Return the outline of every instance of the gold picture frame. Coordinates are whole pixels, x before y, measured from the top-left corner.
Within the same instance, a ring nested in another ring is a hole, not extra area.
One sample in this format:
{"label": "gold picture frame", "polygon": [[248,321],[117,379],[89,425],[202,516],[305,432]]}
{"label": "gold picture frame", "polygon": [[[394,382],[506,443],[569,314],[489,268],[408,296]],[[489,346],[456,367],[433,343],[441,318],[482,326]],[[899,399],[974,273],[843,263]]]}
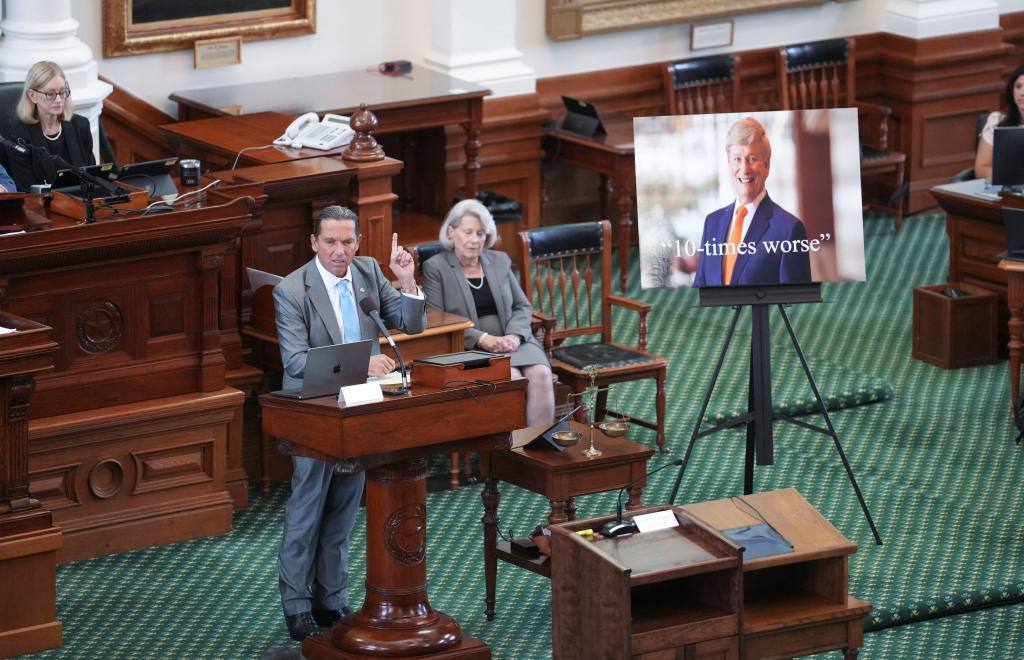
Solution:
{"label": "gold picture frame", "polygon": [[[204,15],[188,15],[187,4],[169,0],[103,0],[103,49],[105,57],[112,57],[179,50],[191,50],[196,40],[240,37],[246,42],[316,33],[316,0],[265,0],[269,8],[247,9],[237,0],[208,0],[202,4]],[[136,20],[144,10],[150,15],[150,20]],[[172,17],[161,19],[161,12]],[[222,6],[222,11],[217,11],[217,5]]]}
{"label": "gold picture frame", "polygon": [[[786,8],[824,4],[827,0],[546,0],[546,32],[552,40],[565,40],[576,39],[593,34],[734,16],[738,14]],[[839,3],[844,0],[831,0]]]}

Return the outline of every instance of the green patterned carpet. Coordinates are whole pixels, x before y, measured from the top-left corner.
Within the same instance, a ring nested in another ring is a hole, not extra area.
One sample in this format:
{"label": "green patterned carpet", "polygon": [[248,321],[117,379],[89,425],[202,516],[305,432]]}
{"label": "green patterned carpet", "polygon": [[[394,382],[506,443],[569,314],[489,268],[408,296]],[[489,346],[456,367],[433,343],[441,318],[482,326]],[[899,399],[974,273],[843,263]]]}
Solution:
{"label": "green patterned carpet", "polygon": [[[757,469],[757,490],[794,486],[860,548],[850,564],[852,593],[876,606],[870,618],[864,658],[1024,658],[1024,606],[1016,605],[963,614],[969,610],[1024,601],[1024,554],[1020,524],[1024,508],[1017,485],[1024,470],[1024,448],[1014,447],[1005,364],[948,372],[910,359],[911,295],[912,287],[945,281],[947,250],[943,216],[912,217],[895,236],[889,219],[870,216],[866,221],[869,282],[825,286],[825,304],[793,307],[789,313],[822,391],[833,395],[834,423],[886,545],[876,546],[830,439],[788,424],[776,427],[776,465]],[[58,614],[65,627],[65,646],[40,658],[256,658],[269,648],[298,648],[286,637],[276,587],[276,556],[286,486],[235,515],[235,530],[228,535],[61,566],[58,579]],[[466,633],[486,641],[498,659],[551,657],[549,581],[505,564],[499,566],[497,619],[487,623],[484,617],[479,484],[429,495],[429,570],[432,605],[459,619]],[[640,291],[635,285],[630,294],[652,302],[651,349],[670,358],[667,454],[653,458],[652,466],[682,456],[731,311],[698,308],[695,291]],[[742,489],[743,431],[733,430],[699,441],[683,484],[680,501],[714,499],[737,493]],[[798,408],[813,399],[794,361],[782,322],[773,311],[777,403]],[[710,410],[713,416],[733,414],[745,399],[747,330],[743,330]],[[514,487],[502,487],[502,526],[522,534],[547,518],[546,502]],[[653,384],[627,384],[613,390],[612,403],[638,415],[652,413]],[[643,499],[650,503],[665,501],[672,487],[673,469],[654,475]],[[603,513],[614,508],[614,493],[581,498],[579,516]],[[357,583],[365,565],[362,518],[353,545],[353,572]],[[625,312],[615,323],[627,340],[636,323]],[[640,429],[635,436],[653,445],[653,433]],[[361,583],[349,596],[354,604],[362,601]]]}

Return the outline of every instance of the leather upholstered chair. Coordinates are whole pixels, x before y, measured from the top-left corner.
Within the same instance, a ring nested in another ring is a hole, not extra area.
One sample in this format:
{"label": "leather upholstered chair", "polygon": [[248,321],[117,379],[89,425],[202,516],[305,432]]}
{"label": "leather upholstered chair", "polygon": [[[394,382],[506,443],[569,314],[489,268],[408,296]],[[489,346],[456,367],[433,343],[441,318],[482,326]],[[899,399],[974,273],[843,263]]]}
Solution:
{"label": "leather upholstered chair", "polygon": [[668,63],[663,72],[664,89],[669,114],[695,114],[729,112],[737,110],[739,97],[739,78],[736,74],[740,58],[734,55],[718,55],[677,61]]}
{"label": "leather upholstered chair", "polygon": [[[647,352],[647,317],[651,308],[649,304],[612,293],[611,272],[611,226],[607,220],[554,226],[518,232],[522,242],[520,274],[522,288],[533,305],[534,315],[545,323],[544,342],[554,373],[575,392],[582,392],[590,383],[589,367],[596,367],[596,385],[603,388],[615,383],[652,378],[656,386],[656,421],[632,418],[631,422],[656,430],[658,449],[664,450],[665,385],[667,359]],[[638,316],[638,344],[634,347],[614,342],[612,334],[612,307],[635,311]],[[623,417],[620,412],[607,410],[607,391],[597,396],[595,420],[603,419],[606,413]],[[585,343],[575,340],[590,337]]]}
{"label": "leather upholstered chair", "polygon": [[883,178],[894,190],[885,203],[868,204],[893,213],[896,232],[901,227],[906,187],[904,183],[906,155],[888,148],[888,134],[891,109],[885,106],[856,100],[855,38],[838,38],[788,46],[777,50],[778,92],[784,109],[821,109],[856,106],[858,110],[861,144],[861,170],[862,180]]}

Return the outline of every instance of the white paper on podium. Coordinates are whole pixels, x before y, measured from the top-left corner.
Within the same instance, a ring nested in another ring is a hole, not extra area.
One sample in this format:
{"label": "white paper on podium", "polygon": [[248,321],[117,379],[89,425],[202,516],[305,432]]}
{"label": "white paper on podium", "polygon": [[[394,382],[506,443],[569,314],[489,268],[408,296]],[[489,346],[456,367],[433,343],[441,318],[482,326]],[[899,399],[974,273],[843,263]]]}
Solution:
{"label": "white paper on podium", "polygon": [[670,528],[678,526],[678,521],[672,508],[663,510],[647,514],[634,516],[633,521],[641,533]]}
{"label": "white paper on podium", "polygon": [[383,401],[383,393],[379,382],[369,382],[361,384],[341,387],[339,392],[338,401],[348,407],[353,406]]}

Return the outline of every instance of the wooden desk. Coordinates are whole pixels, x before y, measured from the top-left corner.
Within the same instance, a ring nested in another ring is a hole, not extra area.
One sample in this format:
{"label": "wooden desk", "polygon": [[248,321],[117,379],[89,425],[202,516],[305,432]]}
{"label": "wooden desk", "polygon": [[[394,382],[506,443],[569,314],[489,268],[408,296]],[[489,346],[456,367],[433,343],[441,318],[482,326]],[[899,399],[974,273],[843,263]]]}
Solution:
{"label": "wooden desk", "polygon": [[[1014,263],[1002,264],[998,256],[1007,249],[1002,213],[1003,206],[1020,207],[1024,205],[1020,197],[1010,196],[993,199],[989,196],[981,196],[985,187],[985,180],[975,180],[932,187],[931,192],[947,215],[947,233],[949,237],[949,281],[954,282],[965,282],[994,292],[999,298],[999,346],[1008,346],[1010,355],[1010,376],[1014,402],[1019,388],[1021,353],[1021,307],[1024,303],[1024,292],[1020,288],[1020,275]],[[1015,309],[1019,317],[1013,317]]]}
{"label": "wooden desk", "polygon": [[364,70],[348,71],[280,80],[238,84],[174,92],[169,97],[178,104],[178,118],[183,121],[229,115],[243,115],[273,111],[294,117],[310,110],[351,116],[364,102],[380,121],[374,134],[388,134],[443,126],[460,126],[465,134],[465,187],[469,196],[476,194],[476,173],[480,168],[479,155],[484,96],[491,94],[489,89],[418,66],[410,75],[386,76]]}
{"label": "wooden desk", "polygon": [[[574,500],[576,496],[619,489],[634,481],[628,490],[627,510],[642,507],[641,496],[645,485],[646,465],[655,450],[623,438],[612,438],[595,429],[595,445],[603,452],[601,457],[589,459],[581,454],[589,445],[589,426],[578,422],[571,422],[574,428],[584,433],[584,440],[565,451],[517,449],[509,451],[485,452],[480,453],[480,472],[486,483],[482,495],[484,506],[484,546],[486,589],[486,617],[491,621],[495,614],[497,558],[547,577],[551,577],[549,557],[543,555],[536,560],[512,554],[509,542],[497,541],[499,492],[496,486],[500,480],[543,495],[550,501],[551,511],[548,520],[549,524],[575,520],[576,506]],[[528,437],[532,429],[524,429],[513,432],[516,438]]]}
{"label": "wooden desk", "polygon": [[631,116],[609,114],[601,116],[608,135],[590,138],[557,129],[546,129],[544,145],[549,158],[597,172],[601,175],[601,208],[602,216],[609,219],[608,201],[610,195],[614,194],[617,219],[613,220],[618,239],[621,290],[627,290],[628,261],[634,211],[635,171],[633,120]]}
{"label": "wooden desk", "polygon": [[1015,414],[1014,407],[1020,392],[1020,375],[1022,352],[1024,345],[1022,338],[1022,330],[1024,330],[1024,261],[1013,259],[1002,259],[997,266],[1005,273],[1007,280],[1007,303],[1009,312],[1008,331],[1009,338],[1008,342],[1011,391],[1011,414]]}
{"label": "wooden desk", "polygon": [[[263,112],[248,115],[219,117],[161,125],[160,129],[174,153],[183,158],[195,158],[201,160],[204,170],[230,169],[237,155],[239,168],[340,154],[345,147],[325,151],[308,148],[294,149],[289,146],[273,145],[272,141],[282,134],[294,117],[276,112]],[[270,145],[257,149],[252,149],[239,155],[241,149]]]}
{"label": "wooden desk", "polygon": [[338,404],[335,396],[299,401],[266,395],[260,396],[264,431],[288,439],[316,456],[354,460],[367,469],[366,486],[367,565],[366,598],[362,608],[350,617],[343,617],[328,634],[309,637],[303,643],[303,656],[315,660],[322,658],[403,657],[425,655],[435,659],[488,660],[491,654],[484,643],[462,635],[457,622],[430,607],[427,594],[426,459],[427,454],[449,451],[491,450],[510,447],[510,432],[523,421],[526,407],[526,379],[520,378],[490,384],[443,390],[416,385],[410,395],[386,399],[379,403],[350,407]]}
{"label": "wooden desk", "polygon": [[234,492],[248,493],[241,460],[242,392],[226,386],[219,289],[227,254],[235,250],[243,228],[258,209],[254,199],[246,198],[168,213],[85,224],[52,213],[36,197],[21,206],[2,206],[3,223],[25,227],[29,233],[0,238],[0,309],[52,327],[58,347],[52,372],[38,376],[29,421],[29,492],[49,510],[65,536],[59,559],[66,561],[230,531]]}
{"label": "wooden desk", "polygon": [[[863,619],[871,611],[871,605],[848,595],[848,556],[856,551],[857,546],[845,538],[793,488],[744,496],[744,500],[754,507],[795,549],[791,552],[744,561],[743,659],[793,657],[840,649],[847,660],[855,659],[863,642]],[[719,531],[762,522],[753,513],[729,499],[685,505],[682,510]]]}

